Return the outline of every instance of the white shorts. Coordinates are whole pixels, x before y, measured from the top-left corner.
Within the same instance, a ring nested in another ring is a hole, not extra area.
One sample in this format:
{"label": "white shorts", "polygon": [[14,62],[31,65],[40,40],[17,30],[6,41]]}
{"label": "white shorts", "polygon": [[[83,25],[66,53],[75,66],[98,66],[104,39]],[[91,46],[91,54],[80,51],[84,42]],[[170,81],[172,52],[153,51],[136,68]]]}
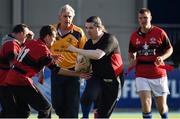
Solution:
{"label": "white shorts", "polygon": [[166,95],[169,94],[170,94],[168,86],[168,82],[167,77],[164,77],[155,79],[151,79],[139,77],[137,77],[135,81],[136,85],[137,92],[145,90],[149,91],[153,91],[152,92],[155,97],[160,96],[162,96],[166,94]]}

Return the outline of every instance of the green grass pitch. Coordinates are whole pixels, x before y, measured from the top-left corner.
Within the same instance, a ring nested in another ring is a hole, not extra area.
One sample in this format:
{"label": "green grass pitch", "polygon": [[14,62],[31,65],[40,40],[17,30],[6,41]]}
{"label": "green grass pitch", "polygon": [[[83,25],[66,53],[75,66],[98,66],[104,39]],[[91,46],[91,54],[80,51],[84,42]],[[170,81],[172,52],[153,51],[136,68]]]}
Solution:
{"label": "green grass pitch", "polygon": [[[141,113],[136,112],[132,112],[130,111],[128,112],[115,112],[111,115],[111,119],[142,119],[142,117]],[[180,112],[173,112],[171,113],[170,111],[169,115],[169,119],[180,119]],[[153,119],[161,119],[160,115],[156,112],[153,112]],[[37,119],[37,114],[30,114],[32,115],[28,118],[31,119]],[[52,117],[52,119],[58,119],[58,118],[53,112]],[[90,119],[93,119],[93,115],[91,112],[90,117]],[[79,118],[83,115],[80,113],[79,116]]]}

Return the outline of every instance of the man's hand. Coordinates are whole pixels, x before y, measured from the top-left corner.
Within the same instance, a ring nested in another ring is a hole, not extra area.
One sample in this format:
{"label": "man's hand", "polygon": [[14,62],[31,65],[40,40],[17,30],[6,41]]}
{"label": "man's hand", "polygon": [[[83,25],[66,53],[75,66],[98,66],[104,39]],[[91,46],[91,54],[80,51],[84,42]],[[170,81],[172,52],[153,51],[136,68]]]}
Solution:
{"label": "man's hand", "polygon": [[32,40],[34,38],[34,34],[30,29],[27,35],[26,34],[27,40]]}
{"label": "man's hand", "polygon": [[156,66],[163,65],[164,65],[164,63],[163,58],[159,56],[159,57],[156,58],[155,63]]}
{"label": "man's hand", "polygon": [[86,79],[86,80],[90,79],[92,74],[90,73],[80,73],[80,78]]}

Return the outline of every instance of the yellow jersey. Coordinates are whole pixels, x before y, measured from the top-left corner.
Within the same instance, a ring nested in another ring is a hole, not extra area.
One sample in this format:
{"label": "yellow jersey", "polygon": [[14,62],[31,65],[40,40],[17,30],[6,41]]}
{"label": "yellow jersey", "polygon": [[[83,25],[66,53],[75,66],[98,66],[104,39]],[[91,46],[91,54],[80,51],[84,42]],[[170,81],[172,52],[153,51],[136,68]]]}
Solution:
{"label": "yellow jersey", "polygon": [[[71,31],[66,34],[62,36],[62,35],[57,32],[57,36],[56,40],[52,46],[51,45],[51,50],[52,54],[62,54],[64,56],[64,60],[62,62],[58,62],[58,65],[63,68],[69,69],[70,68],[74,68],[75,66],[77,55],[77,53],[70,52],[65,49],[70,45],[72,45],[78,48],[83,48],[87,40],[86,36],[85,35],[85,34],[81,28],[73,24],[72,23]],[[60,24],[56,24],[54,25],[57,29],[58,32],[58,28]]]}

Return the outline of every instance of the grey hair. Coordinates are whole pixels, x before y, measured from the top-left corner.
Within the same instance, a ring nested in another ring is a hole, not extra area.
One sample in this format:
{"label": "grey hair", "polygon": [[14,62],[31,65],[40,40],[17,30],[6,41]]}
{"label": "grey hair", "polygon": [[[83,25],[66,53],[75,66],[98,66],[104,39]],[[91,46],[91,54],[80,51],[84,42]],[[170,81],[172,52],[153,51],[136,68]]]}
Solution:
{"label": "grey hair", "polygon": [[61,7],[59,11],[59,16],[62,12],[67,11],[71,11],[73,15],[74,18],[75,14],[75,11],[69,4],[65,4],[65,5]]}

